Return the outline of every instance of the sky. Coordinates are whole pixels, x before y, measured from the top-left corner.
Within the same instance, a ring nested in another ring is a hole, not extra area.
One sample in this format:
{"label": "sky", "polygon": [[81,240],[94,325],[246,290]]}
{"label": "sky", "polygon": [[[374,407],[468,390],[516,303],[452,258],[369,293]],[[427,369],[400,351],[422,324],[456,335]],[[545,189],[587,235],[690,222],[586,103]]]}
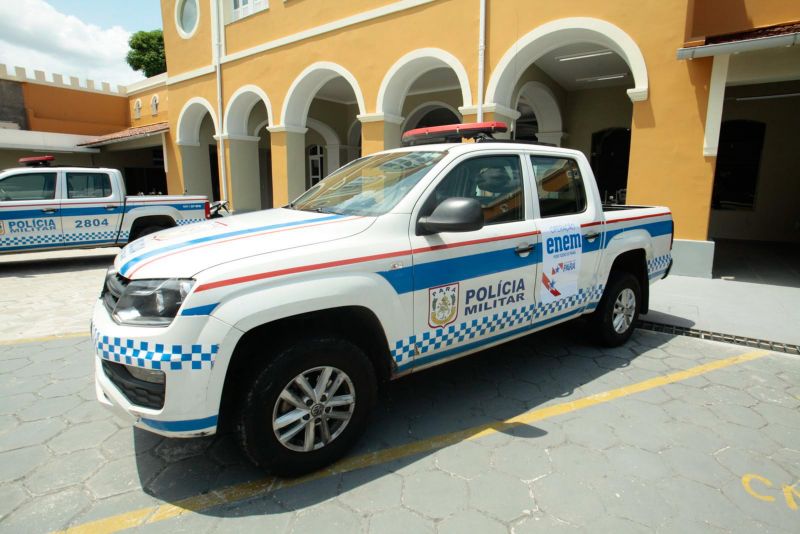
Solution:
{"label": "sky", "polygon": [[125,61],[130,35],[136,31],[162,28],[160,0],[0,0],[0,63],[4,63],[11,72],[15,66],[25,67],[31,76],[34,69],[43,70],[47,73],[60,73],[66,78],[71,76],[119,85],[126,85],[144,78],[143,73],[132,71]]}

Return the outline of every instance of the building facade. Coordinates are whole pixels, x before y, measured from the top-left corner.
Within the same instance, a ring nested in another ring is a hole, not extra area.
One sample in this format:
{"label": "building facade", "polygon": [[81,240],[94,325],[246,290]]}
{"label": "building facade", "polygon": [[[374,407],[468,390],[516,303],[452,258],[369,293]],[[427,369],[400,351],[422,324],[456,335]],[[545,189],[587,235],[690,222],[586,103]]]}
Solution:
{"label": "building facade", "polygon": [[[339,166],[363,154],[399,146],[402,132],[419,126],[501,119],[513,126],[509,136],[578,149],[588,155],[605,200],[670,206],[676,222],[675,273],[711,276],[715,240],[728,239],[800,244],[800,211],[795,200],[800,193],[800,136],[796,127],[800,97],[800,4],[778,0],[714,0],[534,2],[523,0],[161,0],[168,73],[158,80],[147,80],[127,90],[128,126],[159,130],[168,192],[199,193],[230,200],[235,211],[242,212],[283,205]],[[159,115],[151,114],[152,98],[158,98]]]}

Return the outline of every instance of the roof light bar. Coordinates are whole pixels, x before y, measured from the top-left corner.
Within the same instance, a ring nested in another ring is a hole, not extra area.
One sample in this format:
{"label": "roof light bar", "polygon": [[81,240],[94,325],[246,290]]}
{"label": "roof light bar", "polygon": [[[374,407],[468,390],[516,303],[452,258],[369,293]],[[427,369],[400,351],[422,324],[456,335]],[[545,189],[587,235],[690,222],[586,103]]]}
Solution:
{"label": "roof light bar", "polygon": [[52,155],[46,155],[44,156],[34,156],[19,158],[18,161],[19,164],[31,167],[49,166],[50,162],[55,160],[55,157]]}
{"label": "roof light bar", "polygon": [[491,122],[468,123],[419,128],[407,131],[403,134],[402,139],[403,143],[415,144],[422,141],[442,140],[446,142],[451,142],[465,138],[491,137],[490,134],[498,132],[500,133],[508,131],[508,125],[504,122],[495,121]]}

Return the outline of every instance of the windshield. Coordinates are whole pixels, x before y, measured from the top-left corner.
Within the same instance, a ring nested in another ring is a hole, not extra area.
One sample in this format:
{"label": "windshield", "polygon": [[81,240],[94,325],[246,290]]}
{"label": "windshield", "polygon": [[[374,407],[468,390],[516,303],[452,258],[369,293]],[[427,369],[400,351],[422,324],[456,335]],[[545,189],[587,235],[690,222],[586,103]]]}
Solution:
{"label": "windshield", "polygon": [[336,171],[307,191],[289,206],[293,209],[350,215],[375,216],[381,215],[391,210],[424,175],[444,156],[444,152],[424,151],[416,151],[374,155],[362,158]]}

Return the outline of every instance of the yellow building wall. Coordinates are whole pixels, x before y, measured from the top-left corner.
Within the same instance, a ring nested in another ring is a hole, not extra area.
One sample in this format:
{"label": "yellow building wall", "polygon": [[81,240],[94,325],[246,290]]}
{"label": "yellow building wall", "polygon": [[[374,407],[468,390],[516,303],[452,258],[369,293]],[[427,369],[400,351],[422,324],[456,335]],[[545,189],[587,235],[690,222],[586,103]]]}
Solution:
{"label": "yellow building wall", "polygon": [[128,99],[123,96],[117,96],[30,83],[22,83],[22,90],[30,130],[38,131],[84,135],[102,135],[125,129],[128,125]]}
{"label": "yellow building wall", "polygon": [[163,34],[169,75],[173,76],[211,65],[212,59],[212,40],[210,4],[209,0],[197,0],[199,17],[196,30],[188,39],[184,39],[177,30],[175,13],[176,5],[180,0],[162,0],[161,5],[163,28]]}
{"label": "yellow building wall", "polygon": [[[714,161],[702,156],[703,136],[711,60],[677,61],[675,51],[684,43],[691,4],[686,0],[647,3],[645,9],[639,0],[550,2],[536,3],[535,10],[528,0],[489,1],[486,59],[486,83],[503,55],[522,36],[548,21],[569,17],[596,17],[618,26],[636,42],[644,55],[649,77],[649,100],[632,104],[633,111],[628,203],[665,204],[675,212],[677,238],[706,240]],[[443,0],[224,64],[222,89],[225,106],[238,88],[251,83],[261,88],[271,100],[273,124],[282,124],[281,110],[291,84],[306,67],[317,61],[336,62],[354,75],[363,94],[367,113],[375,112],[378,90],[387,71],[403,54],[424,47],[441,48],[458,58],[468,73],[473,99],[478,98],[477,75],[478,0]],[[363,0],[332,4],[318,0],[298,2],[271,2],[270,9],[226,26],[228,54],[316,25],[388,3]],[[192,39],[182,41],[174,29],[174,0],[162,2],[170,77],[192,69],[210,65],[210,32],[207,2],[200,1],[200,28]],[[183,105],[192,97],[204,96],[216,111],[216,89],[213,74],[169,86],[170,122],[173,133],[177,132],[177,119]],[[383,148],[384,123],[362,125],[363,154]],[[276,203],[280,203],[286,182],[288,159],[273,150],[273,175]],[[286,133],[271,136],[274,149],[287,146]],[[443,22],[459,31],[443,31]],[[182,167],[170,164],[171,174]]]}
{"label": "yellow building wall", "polygon": [[690,25],[689,37],[706,37],[746,31],[751,29],[798,21],[800,17],[800,2],[789,0],[694,0],[694,6],[690,13],[691,20]]}
{"label": "yellow building wall", "polygon": [[[164,85],[144,91],[128,96],[128,110],[130,126],[135,127],[144,126],[169,120],[169,101],[167,87]],[[159,101],[157,114],[153,115],[151,109],[151,100],[154,95],[157,95]],[[141,115],[139,119],[135,118],[134,106],[137,99],[141,101]]]}

